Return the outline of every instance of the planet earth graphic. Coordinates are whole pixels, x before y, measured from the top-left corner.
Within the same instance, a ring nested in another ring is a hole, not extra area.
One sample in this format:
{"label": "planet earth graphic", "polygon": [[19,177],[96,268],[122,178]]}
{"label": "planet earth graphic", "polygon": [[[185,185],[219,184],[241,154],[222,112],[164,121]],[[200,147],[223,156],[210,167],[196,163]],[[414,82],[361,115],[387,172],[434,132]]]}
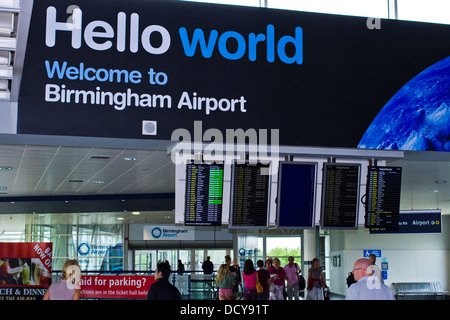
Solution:
{"label": "planet earth graphic", "polygon": [[407,83],[389,100],[370,125],[359,143],[358,148],[371,149],[382,149],[428,151],[450,151],[450,56],[432,65],[417,75]]}

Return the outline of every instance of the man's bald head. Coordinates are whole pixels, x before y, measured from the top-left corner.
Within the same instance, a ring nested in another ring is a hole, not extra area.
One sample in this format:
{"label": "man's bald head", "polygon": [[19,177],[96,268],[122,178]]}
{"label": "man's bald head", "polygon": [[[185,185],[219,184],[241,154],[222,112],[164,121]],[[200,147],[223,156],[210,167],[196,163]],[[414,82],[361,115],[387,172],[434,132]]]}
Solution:
{"label": "man's bald head", "polygon": [[360,259],[355,262],[353,272],[355,280],[357,281],[361,278],[365,276],[371,276],[372,274],[372,270],[369,270],[369,268],[372,264],[370,260],[365,258],[361,258],[363,259]]}

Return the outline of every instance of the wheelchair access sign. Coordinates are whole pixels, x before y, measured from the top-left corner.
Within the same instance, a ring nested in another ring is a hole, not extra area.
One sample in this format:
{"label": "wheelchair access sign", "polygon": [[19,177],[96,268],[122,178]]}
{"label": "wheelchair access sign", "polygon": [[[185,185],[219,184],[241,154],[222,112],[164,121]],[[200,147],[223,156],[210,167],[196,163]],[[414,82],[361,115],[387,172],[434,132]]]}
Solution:
{"label": "wheelchair access sign", "polygon": [[363,255],[366,259],[367,258],[372,254],[373,254],[377,257],[381,257],[381,250],[366,249],[363,251]]}

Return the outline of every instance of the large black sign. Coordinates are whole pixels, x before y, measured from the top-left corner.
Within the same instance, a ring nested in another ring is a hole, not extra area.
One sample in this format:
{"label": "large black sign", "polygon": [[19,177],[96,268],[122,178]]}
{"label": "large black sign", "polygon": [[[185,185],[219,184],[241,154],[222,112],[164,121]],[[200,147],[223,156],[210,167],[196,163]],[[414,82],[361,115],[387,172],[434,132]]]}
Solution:
{"label": "large black sign", "polygon": [[[246,7],[191,3],[180,1],[152,1],[136,0],[100,1],[36,0],[33,5],[18,105],[18,133],[75,136],[170,140],[182,140],[179,136],[171,137],[175,129],[185,128],[193,135],[194,120],[202,121],[204,131],[211,128],[219,129],[224,141],[226,129],[279,129],[279,144],[284,145],[299,145],[356,147],[375,117],[396,92],[423,70],[441,61],[443,66],[416,86],[433,99],[427,102],[413,105],[442,105],[442,95],[449,81],[444,76],[450,62],[450,26],[444,25],[382,20],[376,26],[365,18]],[[444,149],[445,142],[428,136],[427,128],[438,128],[430,123],[436,110],[424,110],[419,115],[428,125],[417,132],[423,139],[415,139],[396,124],[376,123],[369,133],[388,132],[398,137],[400,132],[408,141],[418,141],[423,148]],[[407,148],[397,139],[392,144],[386,136],[383,145],[373,145],[365,139],[360,148]],[[408,96],[402,98],[395,110],[403,109],[401,117],[384,117],[420,123],[406,116]],[[438,86],[434,86],[437,72],[441,78]],[[418,91],[411,87],[407,94],[415,95]]]}

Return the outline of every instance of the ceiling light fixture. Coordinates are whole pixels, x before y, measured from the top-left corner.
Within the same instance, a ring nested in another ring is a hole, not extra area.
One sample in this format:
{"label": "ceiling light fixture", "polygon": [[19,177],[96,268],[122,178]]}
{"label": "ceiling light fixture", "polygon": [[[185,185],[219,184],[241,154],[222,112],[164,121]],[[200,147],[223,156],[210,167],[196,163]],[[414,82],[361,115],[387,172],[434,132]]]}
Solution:
{"label": "ceiling light fixture", "polygon": [[445,180],[439,179],[441,180],[436,180],[435,183],[438,184],[444,184],[448,182]]}

